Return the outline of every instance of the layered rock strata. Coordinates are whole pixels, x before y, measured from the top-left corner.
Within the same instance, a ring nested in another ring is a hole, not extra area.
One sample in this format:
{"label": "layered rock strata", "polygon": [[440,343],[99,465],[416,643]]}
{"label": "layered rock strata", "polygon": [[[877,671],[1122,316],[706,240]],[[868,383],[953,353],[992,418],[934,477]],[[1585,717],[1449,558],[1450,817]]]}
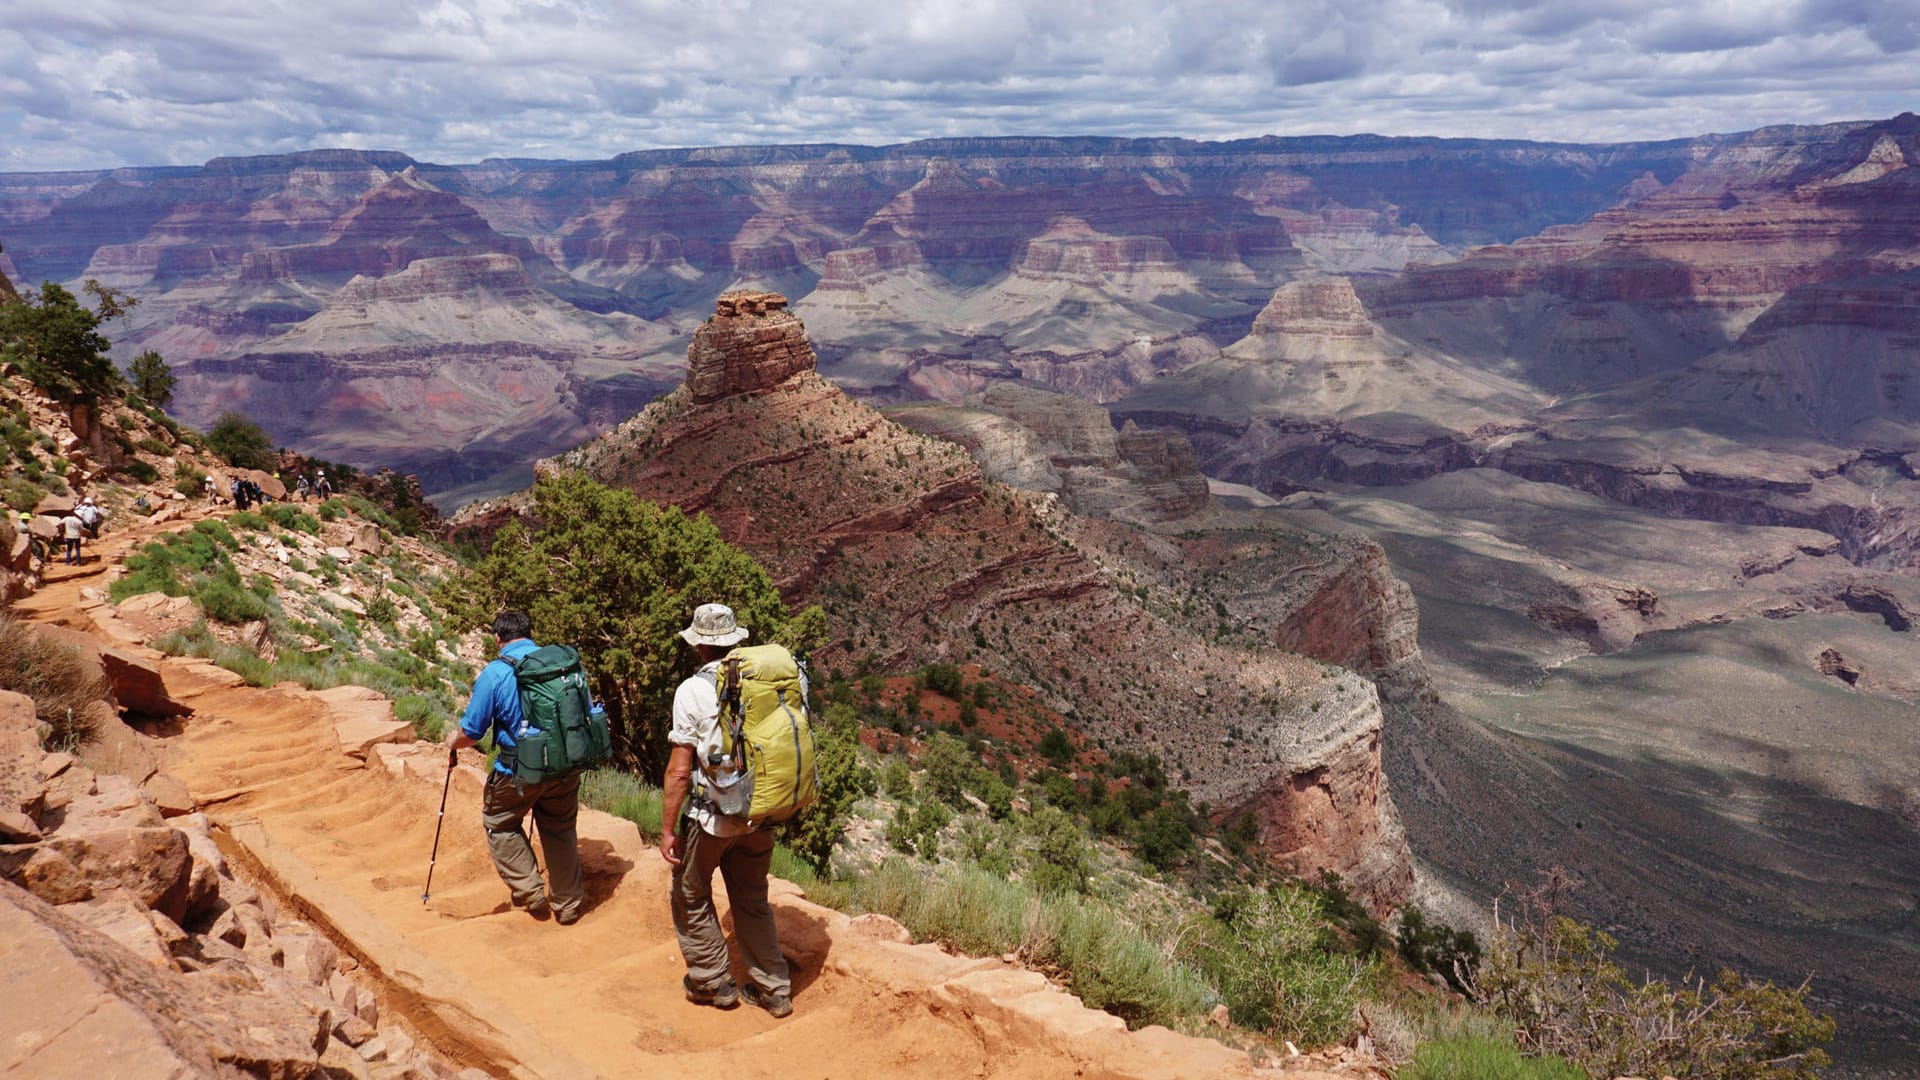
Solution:
{"label": "layered rock strata", "polygon": [[800,320],[787,309],[787,298],[776,293],[735,292],[722,295],[717,302],[716,313],[698,328],[688,349],[688,367],[685,384],[697,405],[779,384],[796,373],[815,370],[816,359]]}

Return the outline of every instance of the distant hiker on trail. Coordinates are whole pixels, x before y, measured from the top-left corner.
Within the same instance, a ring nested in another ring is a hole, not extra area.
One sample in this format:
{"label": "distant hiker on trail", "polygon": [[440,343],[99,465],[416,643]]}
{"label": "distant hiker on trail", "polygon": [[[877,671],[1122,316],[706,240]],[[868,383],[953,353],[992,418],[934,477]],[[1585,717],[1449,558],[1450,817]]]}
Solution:
{"label": "distant hiker on trail", "polygon": [[308,502],[310,490],[310,484],[305,474],[301,474],[297,477],[296,488],[296,494],[300,502],[304,504]]}
{"label": "distant hiker on trail", "polygon": [[237,510],[243,511],[248,509],[247,494],[246,488],[242,480],[236,477],[230,480],[230,487],[233,504]]}
{"label": "distant hiker on trail", "polygon": [[209,505],[217,505],[220,501],[218,484],[212,475],[208,474],[204,479],[203,488]]}
{"label": "distant hiker on trail", "polygon": [[80,506],[76,507],[74,513],[81,521],[85,528],[89,538],[97,539],[99,534],[99,527],[104,514],[96,504],[93,496],[86,496]]}
{"label": "distant hiker on trail", "polygon": [[82,519],[70,512],[59,521],[61,533],[65,543],[65,563],[70,565],[79,563],[82,540],[85,529]]}
{"label": "distant hiker on trail", "polygon": [[323,501],[332,496],[334,489],[324,470],[320,470],[315,481],[315,490],[318,497]]}
{"label": "distant hiker on trail", "polygon": [[[451,744],[452,751],[475,745],[490,729],[500,753],[485,785],[482,810],[487,842],[497,872],[510,889],[512,903],[542,921],[551,915],[562,925],[573,925],[582,915],[584,893],[576,831],[581,773],[574,769],[552,779],[527,781],[528,769],[518,768],[520,752],[543,748],[547,733],[529,731],[522,703],[534,695],[523,693],[519,670],[532,654],[545,651],[532,640],[531,620],[525,612],[510,610],[499,613],[490,626],[499,646],[499,657],[487,664],[476,679],[473,692]],[[538,832],[552,889],[543,884],[538,864],[522,822],[530,810]],[[580,676],[578,693],[585,695],[584,676]]]}
{"label": "distant hiker on trail", "polygon": [[[742,783],[735,762],[748,752],[721,719],[723,661],[749,631],[736,625],[735,611],[722,604],[703,604],[695,610],[690,626],[679,634],[697,653],[703,667],[679,685],[672,704],[669,759],[663,782],[662,856],[675,870],[670,899],[676,935],[688,969],[682,985],[689,1002],[728,1010],[744,999],[779,1019],[792,1013],[788,967],[780,948],[774,916],[767,897],[774,833],[751,820],[752,805],[740,805],[734,791],[751,791],[759,776]],[[730,975],[729,952],[713,903],[713,875],[717,869],[724,878],[738,945],[745,954],[751,982],[737,989]]]}

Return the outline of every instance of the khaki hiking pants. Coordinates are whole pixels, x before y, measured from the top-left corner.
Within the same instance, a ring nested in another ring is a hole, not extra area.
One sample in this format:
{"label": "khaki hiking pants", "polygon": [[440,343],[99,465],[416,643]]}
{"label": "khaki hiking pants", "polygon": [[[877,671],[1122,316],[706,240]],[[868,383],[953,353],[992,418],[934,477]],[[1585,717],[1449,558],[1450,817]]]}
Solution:
{"label": "khaki hiking pants", "polygon": [[678,940],[693,986],[712,989],[729,980],[729,953],[713,901],[713,875],[717,868],[724,880],[738,945],[745,956],[747,972],[754,984],[770,993],[791,994],[788,966],[780,949],[773,912],[768,902],[768,874],[774,842],[772,831],[763,829],[732,837],[713,837],[687,817],[681,823],[682,864],[676,869],[671,896],[671,909]]}
{"label": "khaki hiking pants", "polygon": [[[576,824],[581,776],[523,786],[507,775],[493,770],[488,776],[483,797],[483,821],[490,853],[497,871],[510,890],[514,905],[529,908],[548,898],[555,916],[571,921],[578,915],[585,895],[577,848]],[[521,823],[531,809],[552,884],[551,896],[543,883],[529,838]]]}

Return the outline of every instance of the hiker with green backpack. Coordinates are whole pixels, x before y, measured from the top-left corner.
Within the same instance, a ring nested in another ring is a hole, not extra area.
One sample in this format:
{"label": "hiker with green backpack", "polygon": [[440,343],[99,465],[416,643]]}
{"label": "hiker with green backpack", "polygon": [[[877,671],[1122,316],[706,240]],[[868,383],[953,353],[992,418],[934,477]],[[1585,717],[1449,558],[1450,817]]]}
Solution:
{"label": "hiker with green backpack", "polygon": [[[483,797],[483,822],[494,867],[510,890],[512,904],[542,921],[551,915],[560,925],[572,925],[582,914],[584,894],[576,831],[581,773],[610,759],[611,749],[604,714],[592,700],[577,651],[565,645],[538,646],[532,639],[531,619],[525,612],[510,610],[498,614],[491,624],[500,655],[482,669],[450,746],[450,755],[475,744],[491,730],[499,754],[486,782]],[[544,882],[523,822],[531,811],[552,888]]]}
{"label": "hiker with green backpack", "polygon": [[[749,634],[723,604],[702,604],[680,637],[695,649],[703,666],[675,690],[669,737],[671,751],[664,778],[661,853],[674,870],[670,902],[676,933],[688,970],[682,984],[689,1002],[728,1009],[743,999],[779,1019],[792,1013],[791,986],[768,897],[768,873],[775,840],[770,828],[811,805],[818,782],[814,748],[806,711],[807,684],[803,667],[779,644],[736,648]],[[751,981],[737,988],[730,974],[729,951],[713,904],[713,876],[717,869],[725,883],[736,935]]]}

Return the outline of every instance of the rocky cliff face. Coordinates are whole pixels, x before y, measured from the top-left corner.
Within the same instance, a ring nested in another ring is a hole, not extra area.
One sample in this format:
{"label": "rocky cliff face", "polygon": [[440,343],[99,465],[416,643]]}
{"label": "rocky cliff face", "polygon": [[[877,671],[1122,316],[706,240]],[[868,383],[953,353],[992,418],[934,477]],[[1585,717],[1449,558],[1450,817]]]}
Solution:
{"label": "rocky cliff face", "polygon": [[[814,657],[823,670],[848,672],[858,662],[894,669],[940,660],[974,662],[1031,687],[1090,737],[1159,754],[1187,788],[1222,812],[1247,808],[1261,818],[1274,857],[1303,872],[1332,868],[1377,906],[1406,895],[1412,866],[1379,770],[1380,700],[1364,679],[1273,650],[1254,632],[1215,639],[1210,614],[1191,612],[1189,568],[1237,563],[1218,543],[1081,518],[1050,497],[1008,488],[987,478],[961,447],[906,430],[803,368],[771,382],[805,342],[789,336],[792,317],[763,297],[730,297],[694,343],[688,384],[602,437],[539,468],[577,469],[655,500],[708,514],[727,538],[756,554],[792,602],[821,602],[830,616],[832,642]],[[1052,436],[1118,464],[1117,436],[1082,407],[1021,394],[1012,399],[1053,418]],[[1321,542],[1291,535],[1258,543],[1290,549]],[[1223,739],[1241,766],[1219,768]]]}

